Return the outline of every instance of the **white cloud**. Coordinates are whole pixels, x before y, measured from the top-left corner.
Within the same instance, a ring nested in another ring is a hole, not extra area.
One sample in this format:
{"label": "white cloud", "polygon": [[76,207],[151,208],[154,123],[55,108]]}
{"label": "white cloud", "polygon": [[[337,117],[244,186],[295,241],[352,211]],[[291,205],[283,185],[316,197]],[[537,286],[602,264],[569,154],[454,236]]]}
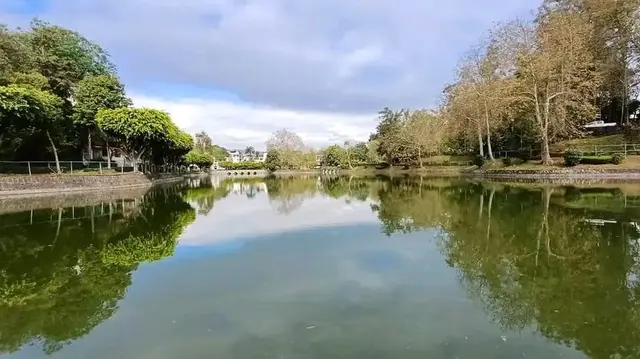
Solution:
{"label": "white cloud", "polygon": [[283,128],[293,131],[300,135],[307,145],[321,147],[333,143],[341,143],[347,140],[366,140],[375,127],[376,121],[376,114],[366,115],[358,115],[287,110],[258,105],[219,100],[212,100],[195,98],[177,99],[171,100],[134,94],[132,98],[136,106],[162,109],[170,113],[174,121],[185,131],[193,133],[203,130],[209,134],[215,143],[231,148],[243,148],[250,145],[258,149],[264,149],[266,141],[274,131]]}
{"label": "white cloud", "polygon": [[[24,24],[33,15],[79,31],[102,45],[111,53],[130,89],[146,93],[153,90],[154,83],[181,84],[219,89],[237,94],[243,101],[296,110],[372,113],[383,107],[422,107],[432,105],[446,82],[450,81],[457,58],[495,22],[525,14],[540,4],[540,0],[395,0],[90,0],[41,0],[45,4],[39,13],[28,13],[32,2],[24,0],[21,12],[4,0],[0,4],[0,18],[13,25]],[[174,98],[180,94],[167,93]]]}

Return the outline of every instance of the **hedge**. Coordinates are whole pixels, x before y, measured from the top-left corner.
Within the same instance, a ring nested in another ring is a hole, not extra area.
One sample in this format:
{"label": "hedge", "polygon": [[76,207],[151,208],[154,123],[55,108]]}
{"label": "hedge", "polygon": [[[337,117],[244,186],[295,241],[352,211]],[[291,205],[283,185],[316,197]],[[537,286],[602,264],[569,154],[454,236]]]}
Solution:
{"label": "hedge", "polygon": [[224,162],[220,162],[219,165],[221,167],[228,170],[253,170],[264,169],[264,162],[254,162],[250,161],[233,163],[233,162],[226,161]]}

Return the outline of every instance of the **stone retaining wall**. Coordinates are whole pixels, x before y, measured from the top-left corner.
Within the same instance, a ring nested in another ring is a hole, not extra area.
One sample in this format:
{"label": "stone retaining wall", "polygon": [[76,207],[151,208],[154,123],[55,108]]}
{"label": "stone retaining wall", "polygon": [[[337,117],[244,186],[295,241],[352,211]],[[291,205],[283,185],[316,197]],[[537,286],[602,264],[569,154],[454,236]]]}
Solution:
{"label": "stone retaining wall", "polygon": [[155,182],[159,180],[166,182],[167,178],[151,178],[141,173],[123,173],[125,174],[95,175],[36,175],[32,176],[24,175],[16,175],[0,176],[0,196],[12,196],[16,195],[20,196],[34,194],[98,190],[150,186]]}

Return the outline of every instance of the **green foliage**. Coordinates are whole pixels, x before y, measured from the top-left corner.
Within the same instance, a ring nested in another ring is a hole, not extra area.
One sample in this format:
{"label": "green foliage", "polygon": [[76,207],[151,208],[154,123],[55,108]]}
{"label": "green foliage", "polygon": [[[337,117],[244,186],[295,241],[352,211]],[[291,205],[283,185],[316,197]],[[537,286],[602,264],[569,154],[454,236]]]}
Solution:
{"label": "green foliage", "polygon": [[74,123],[82,126],[91,127],[95,126],[95,117],[100,109],[113,109],[130,106],[132,101],[126,97],[124,86],[115,75],[106,75],[91,76],[80,80],[74,92],[74,111],[73,115]]}
{"label": "green foliage", "polygon": [[583,154],[582,152],[572,148],[565,151],[564,156],[565,165],[568,166],[575,166],[581,163],[581,161],[583,158]]}
{"label": "green foliage", "polygon": [[208,153],[192,150],[185,155],[184,158],[185,163],[192,165],[196,165],[202,170],[207,170],[212,166],[214,162],[214,158]]}
{"label": "green foliage", "polygon": [[5,354],[14,352],[31,345],[42,348],[45,353],[52,354],[62,349],[73,341],[87,335],[96,327],[115,314],[131,283],[131,276],[141,262],[159,260],[173,253],[178,236],[195,218],[195,210],[177,193],[158,188],[150,190],[144,198],[139,198],[135,208],[119,206],[115,203],[104,203],[104,207],[113,211],[113,215],[100,215],[101,206],[75,207],[75,217],[71,208],[33,210],[31,220],[24,221],[24,213],[0,214],[0,222],[4,226],[0,234],[0,316],[0,353]]}
{"label": "green foliage", "polygon": [[613,156],[583,156],[581,160],[580,159],[580,164],[589,164],[594,165],[605,164],[609,164],[613,163]]}
{"label": "green foliage", "polygon": [[620,165],[621,164],[625,161],[626,157],[625,158],[624,154],[617,153],[612,156],[611,161],[612,164]]}
{"label": "green foliage", "polygon": [[115,66],[109,60],[108,54],[98,45],[76,32],[35,19],[31,24],[30,30],[23,35],[32,50],[33,61],[36,70],[48,79],[52,92],[61,98],[66,99],[71,96],[76,85],[84,78],[90,76],[102,75],[114,73]]}
{"label": "green foliage", "polygon": [[323,166],[341,167],[345,167],[348,165],[347,158],[347,154],[346,150],[342,147],[337,145],[332,145],[327,148],[323,151],[322,162]]}
{"label": "green foliage", "polygon": [[483,156],[478,155],[474,157],[473,164],[479,168],[482,168],[486,162],[486,158]]}
{"label": "green foliage", "polygon": [[132,162],[137,163],[144,154],[150,154],[154,148],[156,152],[162,153],[165,158],[170,156],[170,152],[177,151],[181,155],[189,151],[193,145],[193,140],[177,128],[165,111],[143,108],[119,108],[117,109],[99,109],[96,118],[96,122],[100,130],[109,136]]}
{"label": "green foliage", "polygon": [[[54,145],[59,142],[64,126],[61,122],[63,118],[62,111],[62,100],[48,92],[29,87],[21,87],[14,85],[0,86],[0,127],[3,133],[0,137],[17,138],[23,141],[39,136],[47,139],[57,163],[57,150]],[[0,138],[0,150],[4,144],[3,138]],[[15,141],[8,144],[15,145]]]}
{"label": "green foliage", "polygon": [[275,149],[272,149],[267,152],[267,154],[264,165],[266,169],[272,172],[274,172],[282,168],[282,159],[279,151]]}
{"label": "green foliage", "polygon": [[257,170],[265,168],[265,163],[262,162],[248,161],[237,162],[235,163],[229,161],[219,162],[220,166],[228,170]]}

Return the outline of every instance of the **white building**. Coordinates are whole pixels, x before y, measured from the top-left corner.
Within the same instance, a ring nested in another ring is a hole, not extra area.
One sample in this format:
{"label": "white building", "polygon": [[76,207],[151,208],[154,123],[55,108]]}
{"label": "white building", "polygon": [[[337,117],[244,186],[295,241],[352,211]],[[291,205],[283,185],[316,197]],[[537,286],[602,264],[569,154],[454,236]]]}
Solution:
{"label": "white building", "polygon": [[233,163],[253,161],[258,162],[264,162],[266,159],[267,153],[263,151],[256,151],[252,153],[248,154],[240,150],[229,150],[229,156],[227,160]]}

